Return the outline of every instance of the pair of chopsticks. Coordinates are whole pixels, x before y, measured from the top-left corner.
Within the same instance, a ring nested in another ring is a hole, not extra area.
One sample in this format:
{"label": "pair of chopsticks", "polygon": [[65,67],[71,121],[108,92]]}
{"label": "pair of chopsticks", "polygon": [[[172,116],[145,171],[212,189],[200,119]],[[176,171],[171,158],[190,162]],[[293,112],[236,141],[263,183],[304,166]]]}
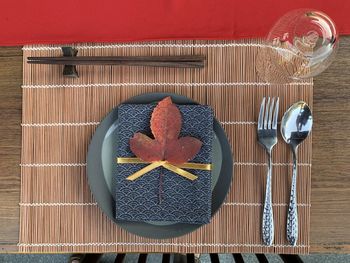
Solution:
{"label": "pair of chopsticks", "polygon": [[165,67],[180,68],[203,68],[205,64],[205,56],[197,55],[190,56],[75,56],[71,57],[67,56],[59,57],[28,57],[26,61],[30,64],[41,64],[76,65],[113,65],[136,66]]}

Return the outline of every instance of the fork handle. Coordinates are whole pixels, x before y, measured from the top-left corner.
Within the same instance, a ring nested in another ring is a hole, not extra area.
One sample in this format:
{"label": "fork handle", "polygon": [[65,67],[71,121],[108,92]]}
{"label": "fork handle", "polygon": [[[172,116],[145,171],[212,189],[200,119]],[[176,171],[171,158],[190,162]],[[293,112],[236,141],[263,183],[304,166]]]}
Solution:
{"label": "fork handle", "polygon": [[297,159],[296,152],[297,148],[291,145],[293,156],[293,171],[291,189],[289,206],[287,218],[287,239],[291,245],[295,246],[297,242],[298,236],[298,220],[297,199]]}
{"label": "fork handle", "polygon": [[271,187],[272,189],[271,183],[272,185],[272,166],[271,155],[271,151],[268,151],[268,166],[267,177],[266,186],[265,199],[263,211],[262,226],[263,241],[265,245],[272,245],[274,238],[274,226],[273,215],[272,200]]}

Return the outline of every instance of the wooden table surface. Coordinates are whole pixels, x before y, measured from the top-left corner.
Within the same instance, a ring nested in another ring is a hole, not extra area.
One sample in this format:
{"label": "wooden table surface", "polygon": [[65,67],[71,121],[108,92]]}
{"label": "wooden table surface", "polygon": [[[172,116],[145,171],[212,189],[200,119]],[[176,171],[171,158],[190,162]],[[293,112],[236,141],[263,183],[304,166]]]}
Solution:
{"label": "wooden table surface", "polygon": [[[335,61],[326,71],[314,79],[314,103],[313,112],[314,116],[313,143],[312,190],[311,225],[311,253],[350,253],[350,146],[350,37],[343,37],[340,42],[340,48]],[[21,118],[22,51],[20,47],[0,47],[0,175],[0,251],[7,252],[16,251],[19,234],[19,216],[20,180]]]}

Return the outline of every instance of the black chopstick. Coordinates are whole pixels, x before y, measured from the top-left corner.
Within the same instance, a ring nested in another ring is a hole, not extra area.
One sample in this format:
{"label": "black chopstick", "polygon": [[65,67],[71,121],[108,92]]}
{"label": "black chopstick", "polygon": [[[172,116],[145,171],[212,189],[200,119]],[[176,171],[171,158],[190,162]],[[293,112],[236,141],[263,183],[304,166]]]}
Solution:
{"label": "black chopstick", "polygon": [[205,56],[199,56],[201,55],[197,56],[111,56],[107,57],[95,56],[86,57],[88,56],[72,57],[28,57],[27,62],[31,64],[49,64],[72,65],[115,65],[138,66],[165,67],[178,67],[183,68],[187,67],[194,68],[200,68],[204,67],[205,63]]}
{"label": "black chopstick", "polygon": [[203,63],[205,62],[197,62],[185,61],[181,62],[165,61],[156,62],[140,61],[75,61],[67,60],[57,61],[53,60],[53,61],[48,60],[46,61],[28,61],[29,64],[47,64],[70,65],[115,65],[136,66],[140,66],[163,67],[172,67],[187,68],[185,67],[194,68],[203,68],[205,64]]}
{"label": "black chopstick", "polygon": [[199,55],[190,55],[186,56],[82,56],[70,57],[66,56],[60,57],[28,57],[28,60],[37,60],[35,61],[42,60],[71,60],[92,61],[104,61],[106,60],[121,61],[173,61],[179,62],[180,61],[203,61],[205,60],[205,56]]}

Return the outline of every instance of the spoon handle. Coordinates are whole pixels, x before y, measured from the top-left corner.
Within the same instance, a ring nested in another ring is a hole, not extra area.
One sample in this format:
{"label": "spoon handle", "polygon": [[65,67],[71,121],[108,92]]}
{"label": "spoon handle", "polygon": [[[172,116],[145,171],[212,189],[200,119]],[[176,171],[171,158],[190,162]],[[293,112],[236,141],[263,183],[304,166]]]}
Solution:
{"label": "spoon handle", "polygon": [[296,245],[298,237],[298,221],[297,200],[297,164],[296,147],[292,146],[293,160],[293,170],[292,181],[289,206],[287,218],[287,238],[290,244],[294,246]]}
{"label": "spoon handle", "polygon": [[272,172],[271,151],[268,151],[268,163],[267,180],[266,185],[265,200],[263,212],[262,230],[263,236],[263,241],[265,245],[272,245],[274,238],[274,225],[273,218],[272,197],[271,190]]}

